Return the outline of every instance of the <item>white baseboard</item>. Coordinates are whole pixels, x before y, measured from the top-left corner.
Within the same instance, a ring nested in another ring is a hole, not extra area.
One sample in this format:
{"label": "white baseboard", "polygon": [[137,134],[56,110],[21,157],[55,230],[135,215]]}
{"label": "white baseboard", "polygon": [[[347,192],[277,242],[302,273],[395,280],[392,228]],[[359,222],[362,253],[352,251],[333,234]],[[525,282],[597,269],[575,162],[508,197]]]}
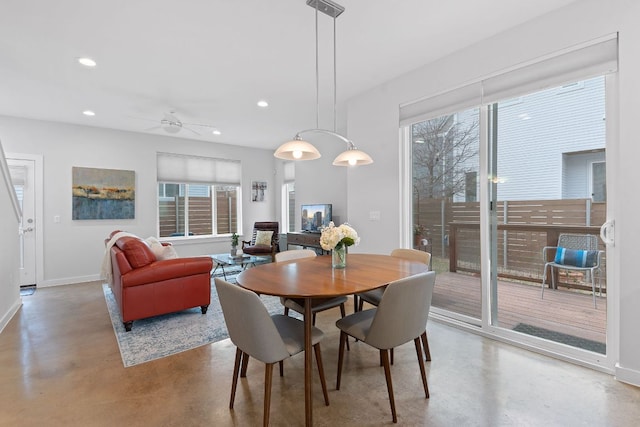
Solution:
{"label": "white baseboard", "polygon": [[22,305],[22,298],[19,296],[5,315],[0,320],[0,334],[13,317],[18,311]]}
{"label": "white baseboard", "polygon": [[46,280],[38,283],[37,286],[40,287],[50,287],[64,285],[74,284],[79,283],[96,281],[101,280],[100,274],[95,275],[81,276],[58,279]]}
{"label": "white baseboard", "polygon": [[635,386],[640,387],[640,371],[626,368],[622,367],[618,364],[616,364],[615,369],[615,378],[618,380]]}

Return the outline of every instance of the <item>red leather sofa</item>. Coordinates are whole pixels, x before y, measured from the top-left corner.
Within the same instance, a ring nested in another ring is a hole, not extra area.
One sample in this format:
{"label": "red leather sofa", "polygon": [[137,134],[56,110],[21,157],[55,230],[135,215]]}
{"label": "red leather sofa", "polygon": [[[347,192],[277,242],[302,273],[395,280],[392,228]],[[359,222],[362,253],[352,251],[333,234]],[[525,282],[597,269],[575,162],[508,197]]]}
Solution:
{"label": "red leather sofa", "polygon": [[[147,244],[140,238],[133,236],[121,236],[110,248],[112,275],[111,287],[120,310],[126,331],[131,331],[133,321],[199,306],[203,314],[207,312],[211,295],[210,273],[212,269],[213,262],[210,257],[195,257],[158,260]],[[107,242],[119,231],[114,231]]]}

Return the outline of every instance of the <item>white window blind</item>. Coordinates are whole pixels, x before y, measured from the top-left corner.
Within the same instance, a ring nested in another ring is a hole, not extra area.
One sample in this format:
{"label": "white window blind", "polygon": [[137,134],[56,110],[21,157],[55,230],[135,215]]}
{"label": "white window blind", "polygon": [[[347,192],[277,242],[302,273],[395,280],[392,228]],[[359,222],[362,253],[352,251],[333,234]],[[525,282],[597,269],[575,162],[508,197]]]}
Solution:
{"label": "white window blind", "polygon": [[566,52],[554,55],[501,74],[482,80],[483,104],[489,104],[499,101],[569,83],[615,72],[617,71],[618,45],[616,37]]}
{"label": "white window blind", "polygon": [[471,107],[480,105],[482,91],[481,82],[476,82],[415,102],[400,107],[400,125],[405,126],[432,118],[464,110]]}
{"label": "white window blind", "polygon": [[287,183],[294,182],[295,178],[295,166],[293,161],[289,161],[291,162],[285,162],[283,166],[283,171],[284,183]]}
{"label": "white window blind", "polygon": [[463,110],[470,107],[489,104],[575,81],[616,72],[618,67],[618,40],[617,33],[606,37],[522,64],[452,90],[400,106],[400,126],[406,126],[421,121]]}
{"label": "white window blind", "polygon": [[184,155],[168,153],[157,153],[157,178],[158,182],[202,184],[240,185],[241,181],[241,165],[240,161],[205,157]]}

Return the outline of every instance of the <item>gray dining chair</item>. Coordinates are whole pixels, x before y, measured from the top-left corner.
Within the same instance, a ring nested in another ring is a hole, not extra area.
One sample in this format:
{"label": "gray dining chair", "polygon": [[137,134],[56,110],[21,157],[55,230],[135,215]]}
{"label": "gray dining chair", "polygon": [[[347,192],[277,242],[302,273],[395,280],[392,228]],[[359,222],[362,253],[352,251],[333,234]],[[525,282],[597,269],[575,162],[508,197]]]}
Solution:
{"label": "gray dining chair", "polygon": [[[393,250],[390,254],[391,256],[408,260],[420,262],[429,265],[431,260],[431,254],[427,252],[413,249],[398,248]],[[357,311],[362,311],[364,301],[374,306],[378,306],[381,300],[386,287],[382,287],[373,290],[358,294],[353,297],[359,299]],[[427,361],[431,361],[431,356],[426,329],[425,332],[422,336],[422,342],[424,347],[425,359]],[[391,363],[393,364],[394,353],[392,349],[391,354]]]}
{"label": "gray dining chair", "polygon": [[[273,365],[280,361],[280,375],[283,376],[282,361],[304,350],[304,325],[302,321],[283,315],[270,315],[257,294],[215,277],[215,285],[231,341],[237,346],[236,352],[230,401],[229,408],[233,409],[240,367],[241,363],[245,364],[249,357],[253,357],[265,363],[264,406],[263,425],[268,427],[270,406]],[[323,337],[323,331],[313,326],[311,339],[315,354],[323,392],[325,404],[329,406],[329,401],[321,356],[320,343]]]}
{"label": "gray dining chair", "polygon": [[[341,317],[345,317],[345,303],[348,301],[346,295],[332,298],[322,298],[312,300],[312,322],[315,326],[316,318],[316,313],[330,309],[339,306],[341,313]],[[291,250],[280,252],[275,255],[276,262],[281,262],[299,259],[312,258],[317,256],[315,251],[307,249],[301,249],[299,250]],[[287,298],[281,297],[280,301],[284,307],[284,314],[289,315],[289,309],[304,315],[304,300],[300,298]]]}
{"label": "gray dining chair", "polygon": [[397,417],[391,377],[389,358],[389,350],[413,340],[416,351],[424,389],[425,397],[429,399],[429,393],[421,347],[420,339],[425,330],[431,303],[432,295],[435,282],[435,272],[425,272],[390,283],[387,287],[377,308],[357,312],[337,321],[336,325],[340,330],[340,340],[336,390],[340,389],[345,344],[349,335],[379,350],[383,362],[393,421],[397,424]]}

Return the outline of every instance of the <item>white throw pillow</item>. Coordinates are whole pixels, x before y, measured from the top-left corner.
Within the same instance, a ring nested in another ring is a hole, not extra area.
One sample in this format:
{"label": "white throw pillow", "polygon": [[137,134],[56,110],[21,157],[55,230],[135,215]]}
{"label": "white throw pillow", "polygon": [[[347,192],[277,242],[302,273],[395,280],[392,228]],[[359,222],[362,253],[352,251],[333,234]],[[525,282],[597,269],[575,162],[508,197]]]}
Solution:
{"label": "white throw pillow", "polygon": [[162,255],[158,256],[157,259],[160,260],[164,260],[178,258],[178,255],[175,249],[172,245],[164,246],[164,247]]}
{"label": "white throw pillow", "polygon": [[173,259],[178,257],[177,253],[172,245],[165,246],[158,240],[154,237],[148,237],[145,241],[150,247],[151,250],[154,254],[157,260]]}
{"label": "white throw pillow", "polygon": [[145,241],[149,246],[152,251],[158,260],[160,255],[161,256],[164,250],[164,247],[159,240],[158,240],[154,237],[148,237]]}
{"label": "white throw pillow", "polygon": [[263,245],[270,246],[271,244],[272,239],[273,231],[258,230],[256,233],[256,237],[255,244],[258,245]]}

